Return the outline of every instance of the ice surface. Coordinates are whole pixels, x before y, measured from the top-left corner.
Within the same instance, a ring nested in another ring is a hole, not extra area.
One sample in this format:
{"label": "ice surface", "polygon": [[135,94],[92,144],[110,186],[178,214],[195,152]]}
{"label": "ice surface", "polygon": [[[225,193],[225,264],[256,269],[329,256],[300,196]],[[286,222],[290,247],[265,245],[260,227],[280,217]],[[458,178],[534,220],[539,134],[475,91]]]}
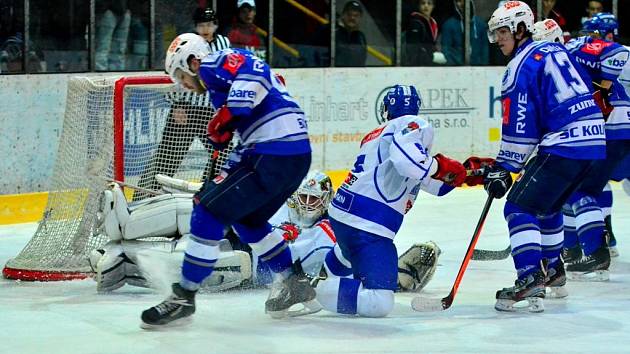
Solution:
{"label": "ice surface", "polygon": [[[309,316],[276,321],[264,314],[263,308],[267,293],[262,290],[199,295],[193,325],[169,331],[149,332],[139,329],[139,312],[163,300],[165,293],[127,286],[107,295],[97,295],[93,280],[56,283],[31,283],[0,280],[0,353],[170,353],[451,353],[630,353],[630,205],[630,199],[618,184],[613,186],[615,197],[613,223],[621,256],[613,260],[610,282],[604,283],[569,283],[570,296],[564,300],[546,299],[543,314],[509,314],[496,312],[493,308],[495,290],[513,284],[515,275],[511,259],[499,261],[471,262],[451,310],[435,313],[417,313],[410,309],[411,294],[397,294],[395,311],[385,319],[354,318],[323,312]],[[440,298],[448,294],[485,200],[485,192],[477,187],[455,191],[443,198],[422,195],[408,216],[395,242],[401,252],[415,242],[434,240],[443,249],[435,276],[424,291],[425,296]],[[4,263],[21,250],[36,228],[35,223],[0,227],[0,264]],[[477,248],[503,250],[509,243],[502,215],[502,200],[494,204]]]}

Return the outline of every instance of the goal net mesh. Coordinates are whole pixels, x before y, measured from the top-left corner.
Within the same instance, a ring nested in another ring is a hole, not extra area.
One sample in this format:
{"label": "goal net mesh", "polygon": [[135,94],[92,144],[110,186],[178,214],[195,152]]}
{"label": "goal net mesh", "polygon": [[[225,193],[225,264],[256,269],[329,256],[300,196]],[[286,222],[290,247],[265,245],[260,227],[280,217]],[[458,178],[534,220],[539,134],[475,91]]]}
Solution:
{"label": "goal net mesh", "polygon": [[[160,189],[153,176],[159,173],[191,181],[202,181],[206,175],[216,176],[230,149],[215,153],[206,145],[206,124],[212,113],[207,96],[178,91],[165,76],[146,76],[148,77],[94,78],[79,77],[70,79],[68,85],[64,121],[45,212],[32,239],[18,255],[7,263],[3,272],[6,277],[27,280],[60,280],[86,277],[91,271],[88,260],[90,253],[109,240],[97,230],[97,214],[100,203],[100,194],[111,180],[119,180],[128,184],[152,190]],[[148,193],[126,188],[125,194],[130,202],[149,197]]]}

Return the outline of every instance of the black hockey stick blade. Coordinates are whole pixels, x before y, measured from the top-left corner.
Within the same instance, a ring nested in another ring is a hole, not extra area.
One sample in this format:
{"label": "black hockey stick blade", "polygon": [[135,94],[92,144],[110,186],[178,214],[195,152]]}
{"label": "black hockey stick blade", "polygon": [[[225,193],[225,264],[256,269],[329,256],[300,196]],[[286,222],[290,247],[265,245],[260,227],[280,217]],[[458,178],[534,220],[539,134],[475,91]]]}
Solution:
{"label": "black hockey stick blade", "polygon": [[495,250],[475,249],[472,256],[472,260],[485,261],[500,260],[507,259],[511,252],[511,247],[508,245],[507,249],[501,250]]}
{"label": "black hockey stick blade", "polygon": [[431,312],[449,309],[453,302],[459,286],[462,280],[464,274],[470,261],[477,242],[494,198],[490,196],[488,196],[472,237],[464,258],[460,266],[457,276],[449,294],[445,297],[441,299],[434,299],[418,296],[412,299],[411,305],[413,310],[421,312]]}

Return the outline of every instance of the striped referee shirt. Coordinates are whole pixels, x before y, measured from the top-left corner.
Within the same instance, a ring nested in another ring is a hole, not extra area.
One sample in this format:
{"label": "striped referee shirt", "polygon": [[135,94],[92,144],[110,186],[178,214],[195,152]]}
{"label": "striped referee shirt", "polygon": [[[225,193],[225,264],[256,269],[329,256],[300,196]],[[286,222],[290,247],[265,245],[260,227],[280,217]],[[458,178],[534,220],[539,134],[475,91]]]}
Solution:
{"label": "striped referee shirt", "polygon": [[[208,91],[204,94],[199,94],[187,91],[178,91],[169,93],[167,98],[172,104],[181,105],[190,105],[200,107],[207,107],[212,108]],[[216,33],[213,41],[209,43],[210,47],[211,53],[228,48],[232,45],[227,37]]]}

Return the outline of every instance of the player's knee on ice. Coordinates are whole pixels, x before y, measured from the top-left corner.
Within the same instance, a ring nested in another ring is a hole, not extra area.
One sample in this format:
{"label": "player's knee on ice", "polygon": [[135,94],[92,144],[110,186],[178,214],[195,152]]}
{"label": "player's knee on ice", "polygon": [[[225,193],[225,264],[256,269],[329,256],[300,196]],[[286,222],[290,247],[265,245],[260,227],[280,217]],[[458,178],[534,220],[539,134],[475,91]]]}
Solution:
{"label": "player's knee on ice", "polygon": [[366,317],[385,317],[393,310],[394,304],[394,291],[385,289],[365,289],[358,280],[346,278],[331,278],[319,284],[317,288],[317,299],[324,309],[333,312],[344,314],[355,314]]}

